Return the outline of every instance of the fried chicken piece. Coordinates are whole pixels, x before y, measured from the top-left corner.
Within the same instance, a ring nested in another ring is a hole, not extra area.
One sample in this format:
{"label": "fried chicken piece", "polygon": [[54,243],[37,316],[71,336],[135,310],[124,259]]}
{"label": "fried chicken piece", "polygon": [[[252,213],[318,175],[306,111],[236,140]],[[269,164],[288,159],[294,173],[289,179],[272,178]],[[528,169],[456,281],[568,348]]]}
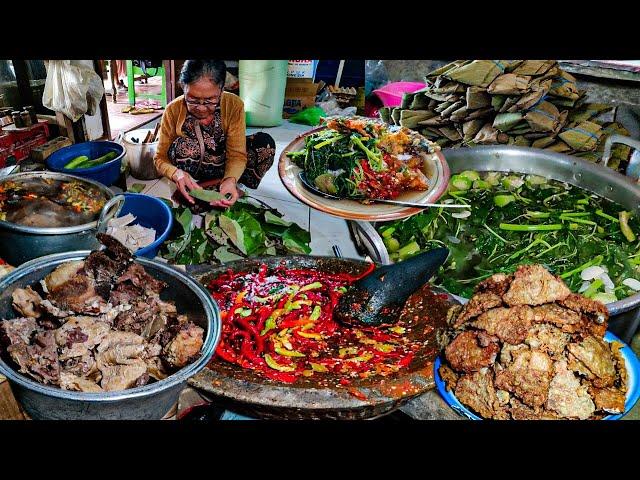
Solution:
{"label": "fried chicken piece", "polygon": [[534,322],[539,323],[548,323],[553,324],[561,328],[563,332],[572,333],[579,332],[585,329],[586,323],[582,316],[578,313],[554,303],[538,306],[533,308],[534,316]]}
{"label": "fried chicken piece", "polygon": [[463,308],[459,315],[454,321],[452,326],[455,328],[459,328],[472,319],[480,315],[488,310],[502,305],[502,300],[500,296],[491,292],[484,293],[475,294]]}
{"label": "fried chicken piece", "polygon": [[609,344],[614,360],[617,376],[616,385],[619,385],[620,389],[625,392],[628,391],[628,374],[625,360],[622,354],[622,349],[625,346],[622,342],[614,341]]}
{"label": "fried chicken piece", "polygon": [[474,294],[487,293],[492,293],[501,297],[506,293],[513,279],[513,275],[507,275],[503,273],[497,273],[477,284],[474,290]]}
{"label": "fried chicken piece", "polygon": [[162,358],[171,366],[175,368],[181,368],[195,360],[199,356],[203,343],[204,329],[190,322],[185,322],[181,327],[177,334],[164,348],[162,352]]}
{"label": "fried chicken piece", "polygon": [[522,305],[529,305],[534,306],[565,299],[572,293],[559,277],[554,276],[541,265],[521,265],[516,271],[508,291],[503,295],[503,299],[509,306]]}
{"label": "fried chicken piece", "polygon": [[514,420],[556,420],[561,419],[557,415],[540,407],[533,408],[523,403],[516,397],[510,397],[510,404],[509,413]]}
{"label": "fried chicken piece", "polygon": [[555,326],[548,324],[535,324],[528,332],[525,341],[532,349],[536,349],[544,352],[552,356],[559,356],[563,354],[566,346],[570,339],[570,335],[564,332]]}
{"label": "fried chicken piece", "polygon": [[528,306],[523,305],[510,308],[495,308],[482,313],[478,319],[472,323],[473,327],[485,330],[491,335],[495,335],[502,341],[515,345],[522,343],[525,339],[528,331],[532,324],[533,318],[533,310]]}
{"label": "fried chicken piece", "polygon": [[495,390],[492,372],[486,368],[470,374],[463,374],[458,380],[455,389],[455,397],[462,403],[484,418],[501,419],[508,419],[507,413],[503,408]]}
{"label": "fried chicken piece", "polygon": [[626,395],[624,391],[611,387],[603,388],[589,387],[589,392],[593,397],[597,410],[601,410],[611,414],[618,414],[624,412],[625,408]]}
{"label": "fried chicken piece", "polygon": [[60,373],[60,387],[64,389],[74,391],[91,392],[95,393],[98,392],[102,392],[103,390],[97,383],[91,380],[74,375],[68,372],[64,371]]}
{"label": "fried chicken piece", "polygon": [[584,420],[589,418],[595,411],[595,406],[593,401],[589,395],[587,388],[581,385],[580,381],[568,367],[566,360],[561,360],[554,363],[554,376],[549,387],[548,399],[546,405],[547,409],[557,412],[560,417],[571,419],[579,419]]}
{"label": "fried chicken piece", "polygon": [[12,305],[19,313],[25,317],[39,318],[42,314],[40,304],[42,299],[38,293],[33,290],[29,285],[25,289],[19,288],[15,289],[12,295]]}
{"label": "fried chicken piece", "polygon": [[455,372],[448,366],[442,363],[438,371],[441,377],[445,384],[448,391],[452,391],[455,390],[459,375]]}
{"label": "fried chicken piece", "polygon": [[511,345],[507,343],[504,343],[500,352],[499,360],[500,364],[496,364],[496,367],[502,367],[507,368],[513,361],[516,356],[517,352],[524,350],[530,350],[527,346],[522,344],[518,345]]}
{"label": "fried chicken piece", "polygon": [[495,341],[487,341],[491,339],[486,334],[482,336],[479,332],[469,331],[465,331],[460,334],[449,344],[445,350],[446,359],[454,370],[468,373],[477,371],[494,363],[500,348],[495,337]]}
{"label": "fried chicken piece", "polygon": [[593,382],[594,386],[601,388],[612,385],[616,378],[616,371],[614,361],[611,350],[604,340],[591,336],[587,336],[579,343],[570,343],[567,347],[570,353],[586,367],[590,373],[594,375]]}
{"label": "fried chicken piece", "polygon": [[510,392],[515,394],[526,404],[533,407],[540,407],[546,402],[553,369],[553,363],[547,354],[543,352],[535,350],[524,350],[514,353],[514,359],[512,364],[504,370],[496,373],[495,383],[496,387]]}
{"label": "fried chicken piece", "polygon": [[607,329],[608,325],[609,312],[603,303],[590,299],[578,294],[571,294],[563,300],[557,301],[560,305],[580,314],[589,320],[587,327],[594,336],[599,337],[603,337]]}

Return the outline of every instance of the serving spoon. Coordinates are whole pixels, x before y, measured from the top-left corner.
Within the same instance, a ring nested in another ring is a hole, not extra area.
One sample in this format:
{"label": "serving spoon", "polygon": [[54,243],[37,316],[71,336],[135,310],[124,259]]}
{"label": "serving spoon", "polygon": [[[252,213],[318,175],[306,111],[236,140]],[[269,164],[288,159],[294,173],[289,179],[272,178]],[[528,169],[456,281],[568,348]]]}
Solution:
{"label": "serving spoon", "polygon": [[392,324],[398,321],[402,308],[409,297],[429,280],[446,260],[449,252],[448,248],[437,248],[421,254],[396,264],[381,266],[352,284],[345,294],[341,296],[334,311],[334,318],[342,323],[353,326],[377,326],[383,324]]}
{"label": "serving spoon", "polygon": [[433,207],[452,208],[470,208],[470,205],[460,204],[446,204],[424,203],[418,203],[384,199],[360,197],[339,197],[322,191],[313,185],[307,178],[304,172],[302,170],[298,175],[301,182],[305,188],[315,194],[329,199],[338,200],[364,200],[371,202],[402,206],[417,208],[429,208]]}

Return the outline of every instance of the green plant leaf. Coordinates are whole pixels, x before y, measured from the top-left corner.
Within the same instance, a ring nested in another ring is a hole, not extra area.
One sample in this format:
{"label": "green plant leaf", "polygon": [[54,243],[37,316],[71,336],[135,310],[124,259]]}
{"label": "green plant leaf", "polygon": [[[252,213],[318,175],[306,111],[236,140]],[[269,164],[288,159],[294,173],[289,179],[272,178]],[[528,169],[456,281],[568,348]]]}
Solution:
{"label": "green plant leaf", "polygon": [[283,244],[290,252],[304,254],[308,254],[312,251],[309,245],[311,237],[309,232],[294,224],[287,228],[287,229],[282,236]]}
{"label": "green plant leaf", "polygon": [[264,215],[265,221],[270,224],[277,225],[279,225],[287,227],[293,224],[291,223],[293,222],[286,221],[281,218],[270,211],[266,210]]}
{"label": "green plant leaf", "polygon": [[218,192],[213,190],[200,189],[190,190],[189,194],[193,197],[203,201],[208,202],[224,199],[224,196]]}

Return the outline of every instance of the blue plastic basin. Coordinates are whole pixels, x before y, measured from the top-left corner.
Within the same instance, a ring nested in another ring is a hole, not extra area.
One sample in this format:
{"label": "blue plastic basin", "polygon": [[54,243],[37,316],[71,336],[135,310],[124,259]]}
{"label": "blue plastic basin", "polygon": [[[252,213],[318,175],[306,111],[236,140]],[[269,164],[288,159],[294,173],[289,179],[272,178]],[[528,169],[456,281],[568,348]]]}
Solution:
{"label": "blue plastic basin", "polygon": [[171,210],[162,200],[148,195],[135,193],[125,193],[125,202],[118,216],[121,217],[130,213],[137,218],[132,224],[138,224],[146,228],[153,228],[156,232],[156,240],[151,244],[136,251],[134,255],[149,258],[155,258],[161,245],[166,239],[171,231],[173,223],[173,216]]}
{"label": "blue plastic basin", "polygon": [[[117,180],[120,174],[122,159],[125,154],[125,150],[123,146],[115,142],[109,141],[91,141],[73,145],[60,149],[47,158],[46,163],[48,168],[55,172],[60,172],[94,180],[108,186],[113,185]],[[84,155],[92,159],[100,157],[108,153],[110,151],[116,151],[117,157],[101,165],[89,168],[71,169],[65,169],[63,166],[76,157]]]}

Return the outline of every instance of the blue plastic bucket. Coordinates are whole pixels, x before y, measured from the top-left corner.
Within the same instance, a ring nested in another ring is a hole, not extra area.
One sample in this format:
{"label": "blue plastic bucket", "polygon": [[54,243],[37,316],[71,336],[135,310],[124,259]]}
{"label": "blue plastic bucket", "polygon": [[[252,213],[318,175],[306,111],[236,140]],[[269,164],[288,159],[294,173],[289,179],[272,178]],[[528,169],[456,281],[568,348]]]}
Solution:
{"label": "blue plastic bucket", "polygon": [[[121,168],[122,159],[125,154],[125,150],[123,146],[115,142],[109,141],[91,141],[73,145],[60,149],[47,158],[46,163],[48,168],[55,172],[60,172],[94,180],[107,186],[113,185],[119,177]],[[67,163],[76,157],[84,155],[92,159],[100,157],[108,153],[110,151],[116,151],[117,157],[101,165],[89,168],[69,169],[63,168]]]}
{"label": "blue plastic bucket", "polygon": [[156,256],[161,246],[171,232],[173,221],[173,216],[170,208],[161,200],[155,197],[143,194],[133,193],[125,193],[125,202],[118,216],[121,217],[130,213],[137,218],[132,224],[138,224],[146,228],[153,228],[156,232],[156,240],[151,244],[136,251],[134,255],[154,259]]}

